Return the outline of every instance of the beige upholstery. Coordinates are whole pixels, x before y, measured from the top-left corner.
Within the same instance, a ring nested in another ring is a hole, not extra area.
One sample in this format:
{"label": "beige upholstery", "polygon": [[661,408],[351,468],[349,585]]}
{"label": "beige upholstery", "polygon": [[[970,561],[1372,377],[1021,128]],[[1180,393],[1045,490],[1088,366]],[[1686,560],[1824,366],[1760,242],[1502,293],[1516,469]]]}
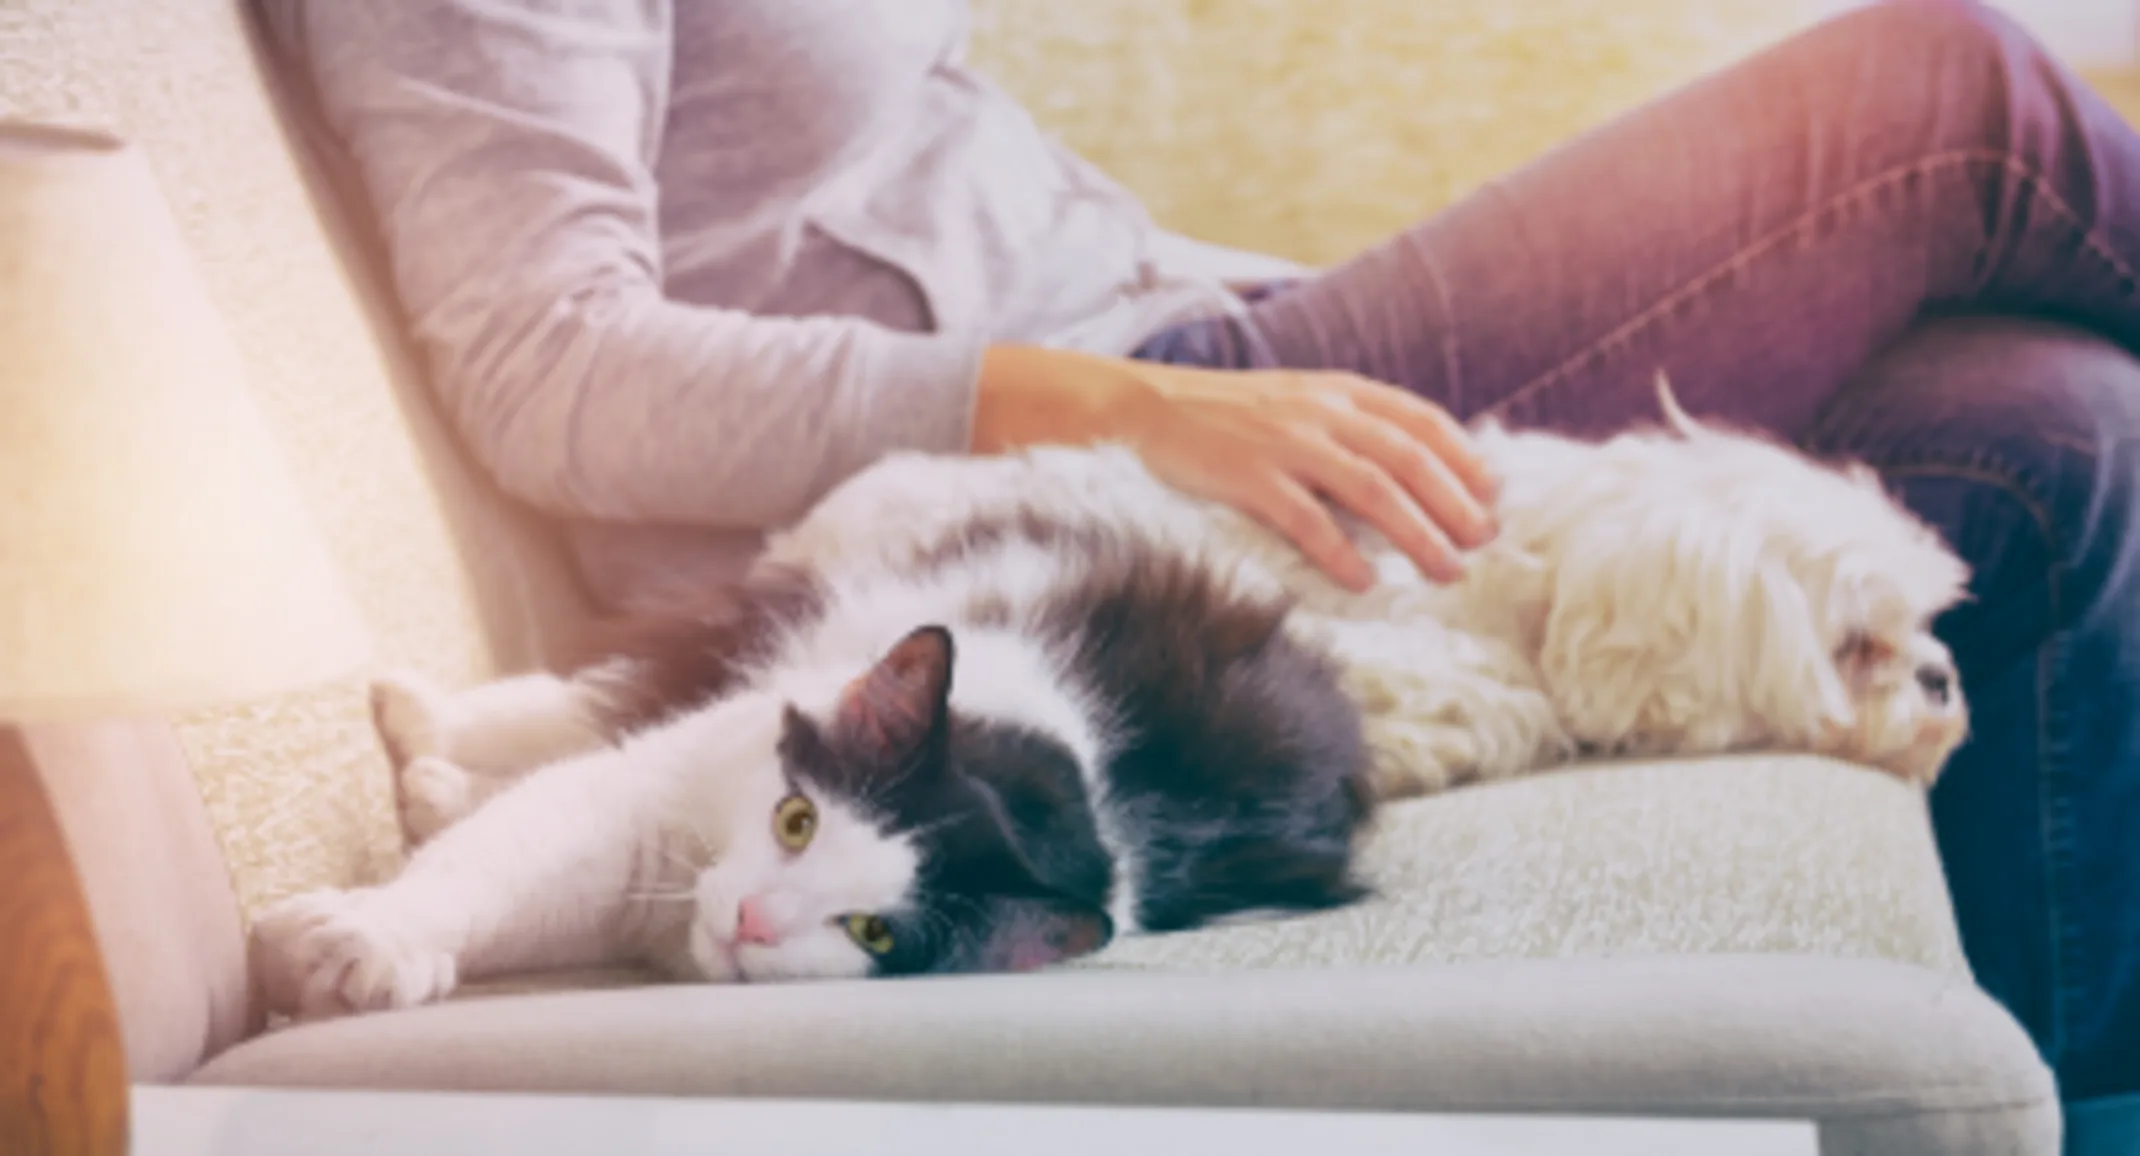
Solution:
{"label": "beige upholstery", "polygon": [[[1813,1113],[1827,1152],[2051,1151],[2048,1076],[2010,1020],[1968,984],[1920,796],[1871,772],[1814,759],[1740,759],[1576,770],[1409,803],[1389,815],[1369,859],[1382,893],[1356,912],[1121,944],[1062,975],[917,983],[480,996],[418,1013],[272,1031],[229,1051],[198,1078],[276,1082],[1384,1105]],[[976,58],[1086,152],[1146,195],[1163,221],[1213,239],[1328,262],[1568,135],[1833,6],[1823,0],[1527,0],[1523,3],[1293,0],[976,0]],[[368,253],[301,148],[238,1],[16,0],[0,7],[0,115],[103,125],[140,144],[156,167],[386,661],[462,683],[534,663],[584,609],[556,548],[466,465],[432,408]],[[374,879],[399,861],[388,770],[355,680],[179,720],[205,812],[161,805],[177,779],[146,786],[133,810],[105,782],[63,781],[54,792],[92,891],[144,1078],[180,1080],[231,1036],[234,931],[173,915],[171,894],[248,911],[297,888]]]}
{"label": "beige upholstery", "polygon": [[1378,895],[1357,907],[1290,920],[1120,941],[1094,960],[1094,965],[1207,969],[1479,961],[1505,958],[1718,952],[1779,952],[1888,958],[1966,977],[1921,795],[1891,779],[1816,758],[1743,758],[1584,767],[1400,804],[1383,814],[1362,864]]}
{"label": "beige upholstery", "polygon": [[2048,1072],[2006,1060],[2028,1046],[2014,1022],[1964,983],[1884,961],[1718,956],[1390,967],[932,979],[896,982],[625,990],[482,999],[268,1035],[223,1056],[196,1076],[201,1083],[606,1093],[1508,1112],[1636,1113],[1817,1119],[1824,1156],[1946,1156],[2057,1152],[2057,1108]]}

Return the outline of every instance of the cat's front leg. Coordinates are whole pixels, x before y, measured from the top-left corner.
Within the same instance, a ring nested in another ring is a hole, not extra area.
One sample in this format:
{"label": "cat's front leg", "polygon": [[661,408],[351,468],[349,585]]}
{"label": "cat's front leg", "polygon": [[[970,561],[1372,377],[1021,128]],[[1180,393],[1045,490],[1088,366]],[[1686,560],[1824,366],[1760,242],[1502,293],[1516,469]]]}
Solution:
{"label": "cat's front leg", "polygon": [[658,840],[664,783],[610,748],[542,768],[418,850],[398,877],[378,887],[310,892],[285,899],[263,912],[252,928],[252,963],[272,1010],[306,1018],[413,1006],[443,998],[463,982],[499,974],[630,961],[636,953],[631,912],[639,897],[677,882],[666,878]]}
{"label": "cat's front leg", "polygon": [[[394,903],[407,904],[408,896],[389,896],[389,888],[348,890],[327,889],[293,896],[269,907],[254,924],[251,941],[252,966],[271,1011],[306,1018],[415,1006],[445,997],[458,986],[458,956],[446,945],[457,938],[390,910]],[[452,912],[443,909],[433,914],[452,919]]]}

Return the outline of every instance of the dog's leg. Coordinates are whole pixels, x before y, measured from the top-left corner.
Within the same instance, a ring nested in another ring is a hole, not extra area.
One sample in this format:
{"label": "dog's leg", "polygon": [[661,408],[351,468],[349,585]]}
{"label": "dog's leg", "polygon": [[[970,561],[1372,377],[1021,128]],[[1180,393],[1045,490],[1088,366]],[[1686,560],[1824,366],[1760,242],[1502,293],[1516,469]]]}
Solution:
{"label": "dog's leg", "polygon": [[1513,649],[1492,640],[1450,631],[1436,623],[1338,619],[1297,613],[1297,629],[1329,649],[1343,665],[1345,687],[1362,710],[1373,763],[1373,784],[1380,798],[1393,799],[1429,794],[1468,782],[1506,778],[1565,762],[1574,754],[1574,745],[1560,725],[1552,704]]}

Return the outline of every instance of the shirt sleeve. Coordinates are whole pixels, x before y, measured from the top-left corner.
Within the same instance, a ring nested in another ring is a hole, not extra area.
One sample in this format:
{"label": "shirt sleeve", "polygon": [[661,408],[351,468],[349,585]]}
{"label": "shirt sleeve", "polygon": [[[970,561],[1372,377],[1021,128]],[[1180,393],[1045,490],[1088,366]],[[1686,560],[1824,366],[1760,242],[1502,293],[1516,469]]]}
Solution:
{"label": "shirt sleeve", "polygon": [[764,529],[793,519],[832,486],[891,449],[962,450],[967,446],[981,341],[893,329],[864,319],[764,317],[676,301],[664,296],[654,166],[665,116],[672,60],[668,0],[393,0],[389,2],[262,0],[264,8],[367,197],[400,301],[444,407],[470,449],[508,492],[550,512],[575,517]]}

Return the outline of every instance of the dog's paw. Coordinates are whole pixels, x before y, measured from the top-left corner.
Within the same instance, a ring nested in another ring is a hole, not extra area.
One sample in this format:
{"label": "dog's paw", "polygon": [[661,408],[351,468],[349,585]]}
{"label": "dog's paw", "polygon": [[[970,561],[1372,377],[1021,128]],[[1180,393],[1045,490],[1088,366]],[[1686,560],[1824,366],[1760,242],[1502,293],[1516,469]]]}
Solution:
{"label": "dog's paw", "polygon": [[399,812],[405,837],[412,846],[424,843],[471,812],[477,804],[475,785],[464,768],[440,756],[427,754],[415,757],[402,764],[396,775]]}
{"label": "dog's paw", "polygon": [[393,764],[399,768],[427,755],[450,755],[451,725],[449,713],[451,693],[426,675],[409,669],[384,674],[370,685],[370,705],[375,726]]}
{"label": "dog's paw", "polygon": [[1460,737],[1443,728],[1410,726],[1385,720],[1370,720],[1365,730],[1371,761],[1368,783],[1376,799],[1387,802],[1431,794],[1449,789],[1475,758],[1476,751],[1462,749]]}
{"label": "dog's paw", "polygon": [[256,921],[251,932],[251,963],[270,1010],[308,1019],[411,1007],[441,999],[456,987],[456,959],[382,915],[376,891],[321,890],[290,897],[271,906]]}

